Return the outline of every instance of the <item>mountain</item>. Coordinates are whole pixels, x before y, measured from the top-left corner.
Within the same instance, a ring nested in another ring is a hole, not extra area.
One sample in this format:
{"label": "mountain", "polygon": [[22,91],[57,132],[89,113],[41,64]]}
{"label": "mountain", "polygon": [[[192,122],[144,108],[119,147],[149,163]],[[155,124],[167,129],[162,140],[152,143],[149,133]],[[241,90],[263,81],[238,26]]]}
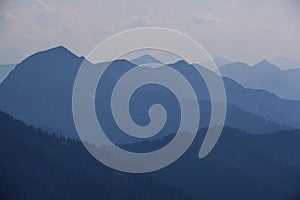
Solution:
{"label": "mountain", "polygon": [[[77,137],[72,114],[72,93],[74,80],[77,72],[84,58],[78,57],[63,47],[58,47],[37,53],[29,57],[16,66],[14,69],[0,86],[0,109],[18,119],[22,120],[28,124],[43,128],[48,131],[54,131],[62,134],[67,137]],[[300,105],[299,101],[290,101],[281,99],[266,91],[246,89],[234,81],[225,78],[224,81],[226,88],[229,106],[227,114],[226,125],[241,129],[253,133],[263,133],[289,129],[300,126],[300,120],[298,116]],[[165,88],[159,87],[156,85],[141,87],[131,101],[133,117],[138,124],[146,124],[149,122],[148,113],[149,106],[158,103],[164,105],[169,113],[165,128],[161,132],[171,133],[177,130],[179,116],[178,103],[171,92]],[[135,65],[125,60],[118,60],[113,62],[101,80],[107,84],[99,84],[96,96],[96,109],[99,120],[101,124],[116,143],[128,141],[127,135],[123,136],[114,121],[110,109],[110,96],[114,85],[123,73],[135,67]],[[198,96],[201,107],[201,120],[200,127],[206,127],[209,121],[210,113],[209,95],[205,84],[199,75],[192,66],[183,61],[180,61],[170,65],[170,66],[182,73],[193,86]],[[215,74],[205,68],[201,68],[203,72],[214,78]],[[102,66],[101,62],[100,64],[94,65],[89,69],[95,69]],[[156,69],[151,71],[156,74]]]}
{"label": "mountain", "polygon": [[0,65],[0,83],[6,78],[11,70],[13,70],[13,68],[17,65],[13,64],[7,64],[5,65]]}
{"label": "mountain", "polygon": [[173,164],[153,174],[155,177],[164,182],[178,188],[195,196],[200,196],[204,199],[216,200],[223,199],[241,199],[248,200],[257,199],[266,200],[264,199],[293,200],[300,199],[300,194],[299,190],[300,184],[300,132],[296,131],[280,132],[260,135],[246,134],[245,132],[225,127],[217,144],[211,153],[205,158],[201,160],[197,158],[197,155],[205,130],[202,130],[189,150],[179,159]]}
{"label": "mountain", "polygon": [[73,136],[76,131],[72,117],[71,102],[71,98],[73,86],[76,74],[83,59],[76,56],[65,48],[60,46],[55,48],[37,53],[27,58],[14,68],[4,82],[0,83],[1,109],[4,111],[12,115],[16,118],[25,121],[26,123],[38,126],[50,131],[55,131],[59,133],[64,133],[65,136]]}
{"label": "mountain", "polygon": [[300,66],[300,60],[288,58],[280,56],[276,57],[271,60],[271,63],[273,63],[278,66],[282,69],[284,69],[299,68]]}
{"label": "mountain", "polygon": [[50,135],[40,130],[27,126],[23,123],[8,116],[0,111],[0,199],[29,199],[105,199],[109,200],[122,199],[131,199],[135,200],[148,199],[171,199],[177,200],[185,199],[190,200],[194,199],[193,197],[148,175],[135,175],[117,172],[101,164],[90,155],[79,141],[67,139],[54,134]]}
{"label": "mountain", "polygon": [[[206,129],[200,131],[191,147],[182,157],[169,166],[161,170],[146,174],[131,174],[118,172],[103,165],[93,158],[78,140],[69,139],[53,134],[48,134],[38,129],[31,127],[0,112],[0,199],[7,199],[112,199],[137,199],[141,200],[156,199],[209,199],[213,200],[226,199],[263,200],[267,199],[278,200],[294,200],[299,199],[300,173],[300,132],[296,130],[259,135],[246,133],[236,129],[225,127],[219,141],[211,153],[204,159],[198,159],[198,151]],[[164,146],[173,135],[169,135],[165,139],[124,145],[121,147],[136,152],[145,151],[160,146]]]}
{"label": "mountain", "polygon": [[251,67],[244,63],[238,62],[226,65],[220,68],[220,71],[222,75],[233,79],[243,85],[244,87],[256,89],[262,89],[267,90],[273,93],[282,98],[296,100],[300,100],[300,84],[299,86],[300,69],[282,70],[268,61],[264,60]]}
{"label": "mountain", "polygon": [[[300,123],[297,116],[297,113],[300,112],[300,101],[295,101],[282,99],[271,93],[265,90],[251,89],[245,88],[232,79],[224,77],[223,80],[226,92],[227,99],[227,103],[231,104],[238,107],[243,110],[260,116],[268,120],[276,122],[285,125],[295,127],[299,127]],[[196,78],[197,74],[194,70],[189,70],[188,75],[192,81],[192,85],[195,91],[201,91],[197,98],[202,99],[208,99],[208,94],[203,92],[206,89],[202,89],[205,84],[202,78],[202,81],[200,77]],[[205,68],[195,64],[195,66],[199,68],[205,76],[210,77],[211,80],[215,80],[217,75],[210,71]],[[175,63],[176,66],[188,71],[188,66],[185,62],[181,62],[181,64]],[[197,84],[194,80],[200,80]],[[183,73],[185,71],[180,71]]]}
{"label": "mountain", "polygon": [[148,54],[144,54],[146,55],[143,55],[134,59],[130,60],[130,62],[136,65],[140,65],[150,63],[159,64],[163,64],[162,62],[152,56]]}
{"label": "mountain", "polygon": [[[216,66],[219,68],[225,65],[232,63],[234,63],[234,62],[230,60],[220,56],[217,57],[213,59],[213,60]],[[210,67],[214,68],[214,66],[210,66],[213,64],[211,62],[207,61],[208,62],[198,63],[203,66]]]}
{"label": "mountain", "polygon": [[234,62],[230,60],[219,56],[215,58],[214,57],[214,61],[218,68],[219,67],[229,64]]}

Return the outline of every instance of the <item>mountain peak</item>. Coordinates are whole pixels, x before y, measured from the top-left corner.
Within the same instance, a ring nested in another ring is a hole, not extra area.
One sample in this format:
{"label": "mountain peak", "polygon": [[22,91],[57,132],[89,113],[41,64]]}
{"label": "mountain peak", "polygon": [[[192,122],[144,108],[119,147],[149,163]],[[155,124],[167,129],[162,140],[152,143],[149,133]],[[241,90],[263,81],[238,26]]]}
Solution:
{"label": "mountain peak", "polygon": [[281,69],[277,66],[273,64],[266,60],[263,60],[258,63],[252,66],[254,68],[259,68],[257,69],[261,68],[265,68],[263,69],[267,68],[272,69],[279,70]]}
{"label": "mountain peak", "polygon": [[69,51],[67,48],[61,45],[57,46],[56,46],[52,48],[51,48],[47,50],[64,50]]}
{"label": "mountain peak", "polygon": [[32,63],[30,62],[39,63],[44,63],[49,61],[49,59],[51,59],[55,58],[57,63],[58,62],[65,63],[69,61],[69,60],[78,59],[79,57],[63,46],[57,46],[55,47],[37,52],[28,57],[20,63],[17,67],[17,69],[19,65],[25,62],[26,63]]}
{"label": "mountain peak", "polygon": [[112,65],[119,66],[130,65],[134,64],[125,59],[119,59],[111,61],[110,65],[111,64]]}
{"label": "mountain peak", "polygon": [[65,55],[67,54],[72,55],[78,57],[78,56],[73,53],[65,47],[63,46],[58,46],[51,48],[37,53],[37,54],[39,53],[56,54],[61,55],[61,54]]}
{"label": "mountain peak", "polygon": [[213,59],[214,61],[217,66],[218,67],[220,67],[234,62],[230,60],[220,56],[217,57]]}
{"label": "mountain peak", "polygon": [[134,59],[130,60],[130,62],[136,65],[140,65],[150,63],[163,64],[162,62],[152,56],[148,54],[145,54],[141,56]]}
{"label": "mountain peak", "polygon": [[264,59],[265,60],[263,60],[258,63],[257,62],[257,66],[259,64],[272,64],[270,62]]}
{"label": "mountain peak", "polygon": [[185,66],[189,66],[189,64],[184,60],[179,60],[173,64],[176,65],[180,65]]}
{"label": "mountain peak", "polygon": [[250,69],[250,66],[248,64],[238,61],[236,62],[230,63],[220,67],[220,69],[226,69],[226,68],[230,69],[230,68],[235,70],[238,69],[242,69],[240,68],[246,69]]}

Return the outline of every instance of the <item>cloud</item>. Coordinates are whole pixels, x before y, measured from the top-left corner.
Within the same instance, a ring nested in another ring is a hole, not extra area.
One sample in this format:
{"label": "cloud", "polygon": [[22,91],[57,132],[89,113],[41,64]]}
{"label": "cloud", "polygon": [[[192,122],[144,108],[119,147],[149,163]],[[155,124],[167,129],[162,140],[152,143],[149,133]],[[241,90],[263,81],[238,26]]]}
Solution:
{"label": "cloud", "polygon": [[142,27],[153,26],[153,22],[147,17],[145,16],[138,16],[128,20],[127,23],[128,28],[137,28]]}
{"label": "cloud", "polygon": [[56,29],[66,29],[73,30],[77,28],[78,26],[86,23],[86,20],[81,16],[74,10],[58,6],[54,4],[47,4],[41,0],[35,0],[36,4],[34,13],[34,17],[33,21],[36,26],[40,27],[45,30],[51,30],[54,32],[58,30]]}
{"label": "cloud", "polygon": [[9,0],[0,0],[0,10],[5,9],[6,5],[8,4]]}
{"label": "cloud", "polygon": [[211,15],[210,15],[206,13],[202,14],[198,14],[193,16],[191,20],[192,22],[193,23],[201,25],[206,24],[214,23],[216,20],[216,18]]}
{"label": "cloud", "polygon": [[9,5],[9,0],[0,0],[0,19],[5,17],[7,14],[6,15],[6,10]]}
{"label": "cloud", "polygon": [[39,50],[56,45],[65,45],[79,55],[85,55],[97,44],[111,35],[130,28],[150,26],[156,26],[170,28],[186,33],[198,41],[214,56],[221,55],[235,60],[239,60],[256,62],[260,58],[267,59],[281,55],[287,57],[299,57],[300,46],[298,38],[300,34],[299,17],[299,10],[296,15],[295,9],[299,9],[299,0],[284,1],[280,0],[255,0],[249,1],[229,0],[225,2],[214,0],[205,1],[193,0],[155,0],[151,1],[143,0],[91,0],[87,1],[75,0],[56,1],[44,0],[32,0],[20,1],[0,0],[0,50],[14,46],[21,50],[26,56]]}

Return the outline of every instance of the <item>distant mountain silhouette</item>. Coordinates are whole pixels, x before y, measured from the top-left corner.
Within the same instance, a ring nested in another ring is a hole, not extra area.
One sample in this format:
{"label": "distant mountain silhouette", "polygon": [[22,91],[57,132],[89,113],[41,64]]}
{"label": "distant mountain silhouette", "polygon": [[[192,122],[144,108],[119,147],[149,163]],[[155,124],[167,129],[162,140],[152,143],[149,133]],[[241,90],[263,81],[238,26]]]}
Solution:
{"label": "distant mountain silhouette", "polygon": [[74,123],[72,119],[71,98],[74,80],[79,67],[83,60],[72,53],[65,48],[61,46],[55,48],[37,53],[27,58],[15,67],[15,68],[9,75],[5,81],[0,84],[1,97],[0,104],[1,109],[17,118],[25,121],[26,123],[38,126],[48,130],[55,131],[59,133],[63,133],[67,136],[74,136],[75,131]]}
{"label": "distant mountain silhouette", "polygon": [[222,66],[229,64],[234,62],[230,60],[219,56],[215,58],[214,59],[215,64],[219,67]]}
{"label": "distant mountain silhouette", "polygon": [[289,99],[300,100],[300,86],[299,81],[300,73],[300,69],[281,70],[275,65],[265,60],[251,67],[244,63],[238,62],[226,65],[220,68],[222,75],[231,78],[235,80],[244,86],[248,88],[261,89],[267,90],[273,93],[282,98]]}
{"label": "distant mountain silhouette", "polygon": [[[44,129],[61,133],[68,137],[77,137],[72,115],[72,90],[75,77],[80,65],[84,59],[83,57],[78,57],[63,47],[57,47],[37,53],[29,57],[19,64],[14,69],[0,86],[0,109],[25,122]],[[229,105],[228,110],[226,124],[235,128],[239,128],[252,133],[262,133],[290,129],[289,127],[300,127],[300,120],[298,116],[300,105],[299,101],[290,101],[281,99],[267,91],[246,89],[234,81],[225,77],[224,81],[226,88]],[[133,98],[131,111],[134,117],[134,120],[140,124],[147,124],[148,117],[147,110],[147,106],[157,103],[162,103],[170,112],[165,131],[167,133],[174,132],[178,125],[178,104],[171,93],[162,87],[150,86],[142,87],[139,92],[146,95],[137,95]],[[102,84],[102,92],[97,92],[96,99],[96,108],[98,116],[100,116],[102,124],[115,140],[117,142],[127,141],[125,136],[117,135],[118,131],[114,125],[110,110],[109,94],[113,85],[123,73],[135,66],[135,65],[125,60],[118,60],[113,62],[103,79],[106,84]],[[186,76],[197,93],[201,107],[201,122],[200,127],[204,127],[208,125],[210,114],[209,96],[204,82],[194,69],[184,61],[180,61],[169,65]],[[208,73],[212,77],[217,75],[204,68],[200,68],[204,73]],[[101,67],[101,63],[94,66]]]}
{"label": "distant mountain silhouette", "polygon": [[[161,170],[147,174],[130,174],[118,172],[103,165],[88,153],[78,140],[66,139],[55,134],[50,135],[38,129],[31,127],[0,112],[0,199],[7,199],[134,199],[138,200],[159,199],[208,199],[215,200],[224,199],[263,200],[267,199],[278,200],[295,200],[300,198],[299,186],[300,170],[300,132],[296,130],[259,135],[251,135],[239,130],[225,127],[219,141],[211,153],[205,159],[199,159],[197,155],[205,130],[200,131],[191,147],[182,157],[169,166]],[[160,146],[164,146],[172,135],[170,135],[161,140],[150,141],[139,143],[124,145],[121,147],[136,152],[145,151]]]}
{"label": "distant mountain silhouette", "polygon": [[163,64],[162,62],[152,56],[148,54],[144,54],[146,55],[143,55],[134,59],[130,60],[130,62],[136,65],[138,65],[150,63]]}
{"label": "distant mountain silhouette", "polygon": [[[273,94],[269,92],[264,90],[250,89],[245,88],[232,79],[224,77],[223,79],[226,91],[227,102],[240,108],[251,113],[264,117],[266,119],[286,125],[290,126],[299,127],[300,120],[298,120],[297,113],[300,112],[300,101],[293,101],[282,99]],[[204,68],[199,65],[194,65],[202,69],[202,73],[206,73],[208,77],[210,76],[213,81],[216,74]],[[197,91],[203,91],[203,87],[200,86],[205,84],[193,83],[191,84],[198,88],[193,88]],[[203,92],[199,96],[200,100],[201,98],[207,99],[208,98]],[[184,62],[181,62],[181,67],[187,69],[188,65]],[[189,71],[190,75],[188,76],[193,76],[193,71]]]}
{"label": "distant mountain silhouette", "polygon": [[[228,59],[224,58],[220,56],[217,57],[213,59],[213,60],[215,64],[218,68],[225,65],[232,63],[233,63],[235,62]],[[198,63],[199,64],[203,66],[209,67],[213,67],[211,62],[207,61],[208,62]]]}
{"label": "distant mountain silhouette", "polygon": [[0,65],[0,83],[5,79],[11,70],[13,70],[13,68],[17,65],[13,64],[7,64],[5,65]]}
{"label": "distant mountain silhouette", "polygon": [[300,68],[300,60],[288,58],[286,57],[279,56],[277,57],[276,57],[270,60],[271,62],[272,63],[273,63],[278,66],[282,69],[295,68]]}

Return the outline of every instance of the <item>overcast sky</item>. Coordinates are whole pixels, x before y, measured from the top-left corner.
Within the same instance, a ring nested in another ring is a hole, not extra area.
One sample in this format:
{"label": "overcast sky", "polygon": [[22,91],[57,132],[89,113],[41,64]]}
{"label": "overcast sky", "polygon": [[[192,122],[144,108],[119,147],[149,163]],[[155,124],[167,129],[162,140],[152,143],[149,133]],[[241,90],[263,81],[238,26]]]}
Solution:
{"label": "overcast sky", "polygon": [[20,61],[25,57],[37,51],[59,45],[63,45],[78,55],[87,55],[94,46],[111,35],[130,28],[149,26],[156,26],[174,29],[187,34],[202,44],[213,57],[220,56],[233,60],[242,61],[253,64],[263,59],[271,59],[278,56],[282,56],[295,59],[300,58],[300,0],[257,0],[241,1],[235,0],[219,1],[211,0],[207,1],[195,0],[98,0],[83,1],[75,0],[0,0],[0,63],[15,63]]}

